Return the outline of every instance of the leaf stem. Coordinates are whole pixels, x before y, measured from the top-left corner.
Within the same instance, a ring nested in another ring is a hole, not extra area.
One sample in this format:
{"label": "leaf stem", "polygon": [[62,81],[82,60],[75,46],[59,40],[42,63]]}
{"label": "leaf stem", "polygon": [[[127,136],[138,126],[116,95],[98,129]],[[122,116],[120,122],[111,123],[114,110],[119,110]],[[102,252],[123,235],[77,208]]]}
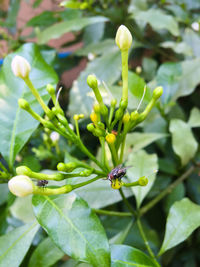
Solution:
{"label": "leaf stem", "polygon": [[142,216],[143,215],[153,207],[162,199],[168,194],[171,193],[174,188],[185,180],[190,174],[194,172],[197,167],[195,166],[191,166],[188,170],[179,177],[176,181],[171,184],[157,196],[147,204],[140,209],[140,216]]}
{"label": "leaf stem", "polygon": [[134,210],[126,198],[122,190],[122,187],[121,189],[120,187],[119,192],[125,204],[133,216],[136,217],[137,215],[136,211]]}
{"label": "leaf stem", "polygon": [[98,214],[112,216],[127,217],[131,217],[132,215],[132,213],[128,212],[121,212],[113,211],[98,209],[93,209],[94,212]]}
{"label": "leaf stem", "polygon": [[138,228],[140,232],[142,238],[144,242],[148,252],[151,257],[155,263],[157,267],[158,265],[158,267],[160,266],[156,259],[154,254],[151,248],[150,247],[149,243],[145,234],[144,230],[142,226],[142,224],[139,218],[138,217],[137,222]]}

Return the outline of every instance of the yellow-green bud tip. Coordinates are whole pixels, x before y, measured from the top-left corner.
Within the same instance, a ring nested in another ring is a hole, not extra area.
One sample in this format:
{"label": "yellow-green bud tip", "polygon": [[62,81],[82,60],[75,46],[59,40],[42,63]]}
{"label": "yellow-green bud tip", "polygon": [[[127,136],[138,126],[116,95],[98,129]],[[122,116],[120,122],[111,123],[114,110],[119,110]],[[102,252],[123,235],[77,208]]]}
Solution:
{"label": "yellow-green bud tip", "polygon": [[139,185],[142,186],[146,186],[148,184],[148,180],[147,177],[143,176],[144,177],[140,177],[138,181]]}
{"label": "yellow-green bud tip", "polygon": [[126,26],[122,25],[118,28],[115,39],[115,41],[117,45],[122,51],[127,50],[131,47],[132,41],[132,36],[130,32]]}
{"label": "yellow-green bud tip", "polygon": [[95,75],[89,75],[87,78],[87,84],[88,84],[90,88],[96,88],[98,86],[98,82]]}
{"label": "yellow-green bud tip", "polygon": [[115,142],[116,138],[116,136],[112,133],[109,134],[105,136],[107,137],[105,137],[108,144],[113,144]]}
{"label": "yellow-green bud tip", "polygon": [[30,107],[29,103],[24,99],[20,98],[19,100],[18,98],[18,104],[21,109],[28,110]]}
{"label": "yellow-green bud tip", "polygon": [[94,126],[93,123],[91,123],[87,125],[87,130],[91,132],[94,130]]}
{"label": "yellow-green bud tip", "polygon": [[13,194],[17,196],[22,197],[32,194],[34,189],[34,185],[33,183],[29,177],[24,175],[20,175],[13,177],[10,181],[9,179],[8,185],[9,189]]}
{"label": "yellow-green bud tip", "polygon": [[97,123],[98,121],[98,117],[96,113],[94,112],[93,111],[90,115],[90,118],[93,123]]}
{"label": "yellow-green bud tip", "polygon": [[153,92],[153,97],[154,99],[158,99],[163,93],[163,89],[160,85],[159,87],[155,88]]}
{"label": "yellow-green bud tip", "polygon": [[128,112],[125,114],[124,113],[123,120],[124,125],[125,124],[129,122],[130,118],[130,116]]}
{"label": "yellow-green bud tip", "polygon": [[11,67],[13,74],[17,77],[19,77],[23,79],[28,77],[29,75],[29,71],[30,73],[31,68],[29,63],[24,57],[16,55],[13,59],[11,63]]}
{"label": "yellow-green bud tip", "polygon": [[122,182],[121,181],[117,179],[113,179],[111,183],[111,187],[114,189],[120,189],[122,185]]}
{"label": "yellow-green bud tip", "polygon": [[131,121],[134,121],[138,119],[139,115],[137,111],[133,111],[130,116]]}
{"label": "yellow-green bud tip", "polygon": [[47,84],[46,89],[50,95],[56,94],[55,93],[55,87],[54,89],[53,85],[49,84]]}
{"label": "yellow-green bud tip", "polygon": [[26,166],[20,166],[16,168],[16,171],[17,175],[22,175],[31,176],[32,171]]}

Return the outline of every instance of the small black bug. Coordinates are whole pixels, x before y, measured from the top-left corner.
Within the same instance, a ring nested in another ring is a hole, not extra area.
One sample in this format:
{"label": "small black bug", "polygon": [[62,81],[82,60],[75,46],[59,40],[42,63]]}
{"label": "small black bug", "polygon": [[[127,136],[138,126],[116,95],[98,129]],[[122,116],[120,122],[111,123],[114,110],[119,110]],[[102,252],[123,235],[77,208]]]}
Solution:
{"label": "small black bug", "polygon": [[42,187],[44,188],[48,183],[48,181],[46,180],[40,180],[37,182],[37,186]]}
{"label": "small black bug", "polygon": [[119,165],[117,166],[113,169],[111,171],[108,175],[107,178],[111,181],[114,179],[120,179],[125,176],[127,168],[131,168],[131,166],[129,167],[122,167],[122,165]]}

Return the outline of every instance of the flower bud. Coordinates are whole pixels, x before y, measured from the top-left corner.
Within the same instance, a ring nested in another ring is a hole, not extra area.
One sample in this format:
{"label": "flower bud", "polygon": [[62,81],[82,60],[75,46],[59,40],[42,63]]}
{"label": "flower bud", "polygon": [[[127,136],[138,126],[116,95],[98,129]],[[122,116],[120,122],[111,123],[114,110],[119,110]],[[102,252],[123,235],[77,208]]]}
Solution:
{"label": "flower bud", "polygon": [[96,113],[100,113],[101,108],[99,104],[97,103],[95,104],[94,104],[93,108],[95,112]]}
{"label": "flower bud", "polygon": [[148,180],[147,177],[143,176],[144,177],[140,177],[138,181],[139,185],[142,186],[146,186],[148,184]]}
{"label": "flower bud", "polygon": [[74,120],[79,120],[79,115],[77,114],[76,113],[73,117]]}
{"label": "flower bud", "polygon": [[86,177],[90,176],[93,172],[93,169],[88,169],[80,172],[80,176]]}
{"label": "flower bud", "polygon": [[115,39],[115,41],[117,45],[122,51],[127,50],[131,47],[132,41],[132,36],[130,32],[126,26],[122,25],[118,28]]}
{"label": "flower bud", "polygon": [[117,99],[112,99],[111,102],[111,106],[114,107],[115,107],[117,103]]}
{"label": "flower bud", "polygon": [[163,89],[160,85],[159,87],[155,88],[153,92],[153,98],[157,100],[163,93]]}
{"label": "flower bud", "polygon": [[26,166],[20,166],[16,168],[16,171],[17,175],[22,175],[31,176],[32,173],[31,169]]}
{"label": "flower bud", "polygon": [[142,70],[141,66],[137,66],[136,68],[136,72],[137,74],[141,74]]}
{"label": "flower bud", "polygon": [[16,55],[13,59],[11,63],[11,68],[15,76],[18,77],[23,78],[21,79],[27,78],[31,69],[29,62],[23,57],[21,56]]}
{"label": "flower bud", "polygon": [[138,119],[139,115],[137,111],[133,111],[130,116],[131,121],[134,121]]}
{"label": "flower bud", "polygon": [[18,98],[18,104],[20,108],[25,110],[29,110],[30,106],[28,102],[24,99],[20,98],[19,100]]}
{"label": "flower bud", "polygon": [[105,130],[103,129],[98,128],[94,128],[94,130],[92,132],[94,136],[99,137],[105,137]]}
{"label": "flower bud", "polygon": [[122,108],[124,111],[126,109],[128,104],[128,100],[121,100],[120,102],[120,106],[119,104],[120,108]]}
{"label": "flower bud", "polygon": [[111,187],[114,189],[120,189],[122,185],[122,184],[121,180],[115,179],[113,179],[111,183]]}
{"label": "flower bud", "polygon": [[88,75],[87,79],[87,83],[89,86],[89,87],[93,89],[93,88],[97,88],[98,86],[98,82],[96,78],[96,76],[91,74],[92,75]]}
{"label": "flower bud", "polygon": [[52,141],[53,142],[57,142],[59,140],[60,136],[57,132],[53,131],[50,135],[50,137]]}
{"label": "flower bud", "polygon": [[87,125],[87,129],[88,131],[93,132],[94,128],[94,127],[93,123],[91,123]]}
{"label": "flower bud", "polygon": [[83,114],[79,114],[79,119],[83,119],[85,115]]}
{"label": "flower bud", "polygon": [[50,95],[54,95],[55,93],[55,87],[54,89],[53,85],[49,84],[47,84],[46,89]]}
{"label": "flower bud", "polygon": [[96,113],[94,112],[93,111],[90,115],[90,118],[92,122],[96,124],[98,121],[98,117]]}
{"label": "flower bud", "polygon": [[13,194],[17,196],[22,197],[32,194],[34,189],[34,185],[33,183],[29,177],[24,175],[20,175],[13,177],[10,181],[9,179],[8,185],[9,189]]}
{"label": "flower bud", "polygon": [[116,137],[113,133],[109,133],[111,134],[106,135],[106,140],[108,144],[113,144],[115,142],[116,138]]}
{"label": "flower bud", "polygon": [[115,115],[115,119],[120,120],[122,118],[124,111],[123,113],[123,109],[119,108],[116,112]]}
{"label": "flower bud", "polygon": [[130,119],[130,116],[128,112],[125,114],[124,113],[123,119],[122,119],[124,124],[128,123]]}
{"label": "flower bud", "polygon": [[78,167],[78,164],[75,162],[64,163],[60,162],[62,163],[58,163],[57,167],[58,171],[68,172],[72,172],[74,169]]}

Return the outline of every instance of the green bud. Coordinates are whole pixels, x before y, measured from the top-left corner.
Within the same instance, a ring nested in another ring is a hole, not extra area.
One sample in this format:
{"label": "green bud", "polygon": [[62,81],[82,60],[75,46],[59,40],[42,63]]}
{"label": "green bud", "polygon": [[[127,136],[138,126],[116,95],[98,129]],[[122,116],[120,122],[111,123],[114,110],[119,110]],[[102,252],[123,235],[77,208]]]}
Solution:
{"label": "green bud", "polygon": [[72,172],[74,169],[78,167],[78,164],[75,162],[71,162],[67,163],[58,163],[57,167],[58,171],[68,172]]}
{"label": "green bud", "polygon": [[106,106],[104,105],[102,105],[101,108],[100,112],[103,116],[107,116],[108,114],[108,110]]}
{"label": "green bud", "polygon": [[111,106],[114,107],[115,107],[117,103],[117,99],[112,99],[111,102]]}
{"label": "green bud", "polygon": [[139,185],[142,186],[146,186],[148,184],[148,180],[147,177],[143,176],[144,177],[140,177],[138,181]]}
{"label": "green bud", "polygon": [[94,127],[93,123],[91,123],[87,125],[87,129],[88,131],[93,132],[94,128]]}
{"label": "green bud", "polygon": [[104,123],[103,123],[99,121],[97,124],[97,127],[102,128],[100,129],[105,129],[105,127]]}
{"label": "green bud", "polygon": [[120,120],[122,118],[123,114],[124,114],[123,109],[119,108],[116,112],[115,115],[115,119]]}
{"label": "green bud", "polygon": [[47,84],[46,89],[50,95],[54,95],[55,93],[55,87],[54,89],[53,85],[49,84]]}
{"label": "green bud", "polygon": [[31,176],[32,172],[27,166],[19,166],[21,167],[17,167],[16,170],[17,175],[22,175]]}
{"label": "green bud", "polygon": [[94,130],[92,132],[94,136],[99,137],[105,137],[106,133],[105,130],[98,128],[94,128]]}
{"label": "green bud", "polygon": [[21,109],[28,110],[30,109],[30,106],[28,102],[24,99],[20,98],[19,100],[18,98],[18,104]]}
{"label": "green bud", "polygon": [[95,87],[95,90],[98,86],[98,82],[95,75],[89,75],[87,78],[87,84],[88,84],[90,88],[94,89]]}
{"label": "green bud", "polygon": [[132,36],[130,32],[126,26],[122,25],[118,28],[115,39],[115,41],[117,45],[122,51],[127,50],[131,47],[132,41]]}
{"label": "green bud", "polygon": [[121,100],[120,102],[120,106],[119,104],[120,108],[122,108],[124,111],[126,109],[128,104],[128,100]]}
{"label": "green bud", "polygon": [[93,172],[93,169],[88,169],[80,172],[80,176],[86,177],[90,176]]}
{"label": "green bud", "polygon": [[163,93],[163,89],[160,85],[159,87],[155,88],[153,92],[153,98],[157,100],[159,97],[160,99],[160,97]]}
{"label": "green bud", "polygon": [[138,112],[137,111],[133,111],[130,116],[130,120],[133,121],[137,120],[139,116]]}

